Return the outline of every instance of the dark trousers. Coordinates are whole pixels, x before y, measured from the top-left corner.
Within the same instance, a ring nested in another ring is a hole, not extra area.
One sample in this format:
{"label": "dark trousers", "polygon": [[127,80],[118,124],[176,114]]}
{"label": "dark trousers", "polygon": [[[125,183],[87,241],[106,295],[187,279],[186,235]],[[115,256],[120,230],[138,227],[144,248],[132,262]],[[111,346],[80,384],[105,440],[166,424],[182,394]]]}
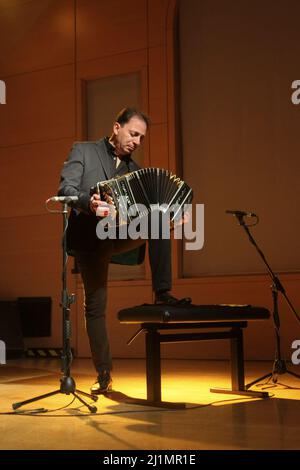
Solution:
{"label": "dark trousers", "polygon": [[[108,240],[99,241],[97,250],[89,253],[79,251],[75,252],[76,261],[79,268],[84,286],[85,298],[85,309],[86,327],[89,339],[93,362],[97,372],[112,369],[112,364],[106,324],[107,282],[109,264],[112,254],[125,252],[144,244],[145,240]],[[171,239],[162,239],[154,240],[150,239],[148,242],[149,256],[152,274],[152,283],[154,291],[165,290],[171,290]]]}

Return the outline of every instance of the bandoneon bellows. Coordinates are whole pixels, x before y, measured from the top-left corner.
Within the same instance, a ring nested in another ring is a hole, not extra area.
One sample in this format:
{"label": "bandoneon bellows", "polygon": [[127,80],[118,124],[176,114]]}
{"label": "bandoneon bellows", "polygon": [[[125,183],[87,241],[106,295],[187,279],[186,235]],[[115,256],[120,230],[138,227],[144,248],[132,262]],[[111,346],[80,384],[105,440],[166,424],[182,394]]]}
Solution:
{"label": "bandoneon bellows", "polygon": [[127,174],[123,176],[100,182],[91,188],[91,194],[98,193],[102,200],[106,201],[114,206],[115,212],[115,223],[118,225],[128,224],[131,220],[137,217],[145,217],[152,211],[159,210],[170,217],[170,221],[173,222],[182,216],[184,212],[184,206],[191,203],[193,196],[193,191],[185,182],[168,170],[156,168],[145,168]]}

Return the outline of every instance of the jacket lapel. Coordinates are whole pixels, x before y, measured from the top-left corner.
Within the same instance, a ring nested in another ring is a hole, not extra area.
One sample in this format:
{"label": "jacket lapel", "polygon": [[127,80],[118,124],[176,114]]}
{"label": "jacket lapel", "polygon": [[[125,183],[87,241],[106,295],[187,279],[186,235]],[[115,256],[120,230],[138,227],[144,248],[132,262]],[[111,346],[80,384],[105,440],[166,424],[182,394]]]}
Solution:
{"label": "jacket lapel", "polygon": [[110,156],[108,154],[104,140],[104,139],[99,140],[101,141],[96,142],[96,148],[98,155],[99,160],[105,174],[106,178],[106,179],[110,179],[112,176],[112,160]]}

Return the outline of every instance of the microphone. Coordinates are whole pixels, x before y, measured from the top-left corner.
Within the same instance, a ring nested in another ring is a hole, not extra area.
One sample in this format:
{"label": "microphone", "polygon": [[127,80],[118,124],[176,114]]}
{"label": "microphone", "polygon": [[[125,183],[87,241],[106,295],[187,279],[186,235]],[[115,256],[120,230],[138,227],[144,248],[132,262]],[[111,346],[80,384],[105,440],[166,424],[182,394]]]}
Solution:
{"label": "microphone", "polygon": [[225,212],[229,214],[231,214],[237,217],[254,217],[258,218],[258,216],[254,213],[248,212],[237,210],[226,210]]}
{"label": "microphone", "polygon": [[50,198],[49,197],[48,201],[59,202],[66,203],[73,202],[77,202],[78,200],[78,196],[55,196]]}

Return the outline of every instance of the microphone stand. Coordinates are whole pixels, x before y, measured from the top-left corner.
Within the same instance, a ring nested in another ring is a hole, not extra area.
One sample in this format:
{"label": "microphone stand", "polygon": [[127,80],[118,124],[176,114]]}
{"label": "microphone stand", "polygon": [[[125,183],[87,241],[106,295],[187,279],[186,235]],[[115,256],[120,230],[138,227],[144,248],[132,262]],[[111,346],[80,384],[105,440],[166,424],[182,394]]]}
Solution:
{"label": "microphone stand", "polygon": [[[75,302],[75,295],[73,294],[69,295],[67,289],[67,259],[66,232],[68,223],[67,218],[68,211],[67,206],[70,201],[67,197],[59,199],[63,204],[63,210],[61,211],[63,218],[63,226],[62,247],[63,251],[62,280],[61,306],[62,308],[62,335],[63,345],[61,359],[61,370],[62,376],[60,379],[60,389],[20,402],[12,404],[12,408],[15,410],[26,404],[52,396],[60,393],[68,395],[72,394],[76,398],[84,405],[88,408],[91,413],[97,413],[97,407],[87,403],[80,395],[87,397],[97,402],[98,397],[76,389],[75,381],[71,375],[70,370],[72,359],[72,354],[70,342],[71,334],[70,305]],[[46,202],[50,201],[52,199],[48,199]]]}
{"label": "microphone stand", "polygon": [[276,384],[278,380],[278,376],[286,373],[300,379],[300,375],[288,370],[284,359],[282,359],[281,353],[280,330],[280,320],[278,308],[278,293],[282,294],[291,309],[298,319],[297,312],[290,301],[282,284],[278,277],[274,273],[266,259],[264,254],[257,244],[243,218],[245,214],[237,213],[236,216],[239,222],[239,224],[245,231],[250,241],[254,246],[262,259],[266,267],[272,281],[271,290],[272,290],[273,306],[273,320],[275,331],[275,357],[272,372],[269,373],[245,385],[245,389],[247,390],[251,387],[264,379],[269,378],[267,384],[271,379],[274,384]]}

